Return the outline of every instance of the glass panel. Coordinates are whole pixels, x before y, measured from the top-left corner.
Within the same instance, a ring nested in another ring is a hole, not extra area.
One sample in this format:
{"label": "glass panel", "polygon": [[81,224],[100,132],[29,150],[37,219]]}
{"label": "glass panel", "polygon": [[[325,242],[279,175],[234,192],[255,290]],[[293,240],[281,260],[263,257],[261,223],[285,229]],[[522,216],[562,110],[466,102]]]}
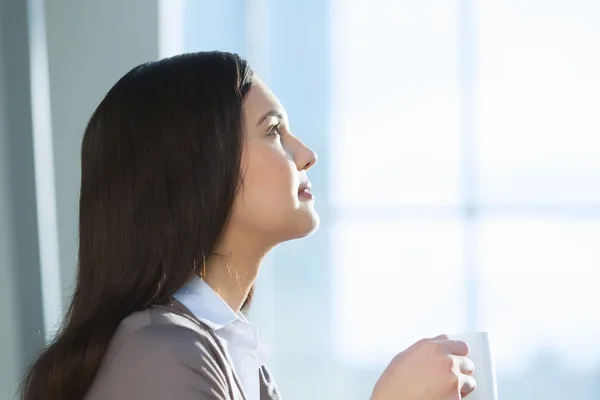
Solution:
{"label": "glass panel", "polygon": [[544,399],[570,399],[588,400],[599,399],[600,324],[600,294],[597,277],[600,269],[600,220],[569,219],[499,218],[484,218],[479,225],[480,243],[479,259],[481,268],[480,284],[481,296],[480,304],[482,327],[493,335],[496,362],[498,367],[500,398],[517,400]]}
{"label": "glass panel", "polygon": [[458,219],[419,219],[415,220],[376,221],[347,221],[338,223],[332,233],[333,265],[332,288],[334,340],[338,357],[346,368],[361,368],[371,365],[387,364],[395,354],[421,338],[449,332],[458,332],[464,329],[464,307],[462,226]]}
{"label": "glass panel", "polygon": [[516,202],[521,203],[563,203],[600,202],[600,81],[598,73],[600,69],[600,2],[589,0],[577,0],[566,2],[538,0],[480,0],[478,6],[478,82],[477,123],[481,194],[486,203]]}
{"label": "glass panel", "polygon": [[376,0],[366,2],[358,0],[333,1],[332,56],[333,71],[331,141],[332,154],[329,156],[332,200],[336,206],[454,205],[459,199],[460,145],[460,98],[457,65],[458,50],[456,2],[448,0],[441,0],[424,2]]}

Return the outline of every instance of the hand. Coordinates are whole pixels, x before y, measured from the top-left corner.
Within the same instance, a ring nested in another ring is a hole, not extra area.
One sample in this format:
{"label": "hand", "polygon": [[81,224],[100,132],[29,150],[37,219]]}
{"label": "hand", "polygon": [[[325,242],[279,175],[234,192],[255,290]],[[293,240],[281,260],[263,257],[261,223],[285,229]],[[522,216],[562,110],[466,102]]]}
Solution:
{"label": "hand", "polygon": [[432,339],[423,339],[395,357],[382,374],[374,388],[371,400],[459,400],[473,391],[476,385],[475,379],[471,375],[474,369],[472,361],[466,357],[469,351],[467,344],[461,341],[449,340],[445,334]]}

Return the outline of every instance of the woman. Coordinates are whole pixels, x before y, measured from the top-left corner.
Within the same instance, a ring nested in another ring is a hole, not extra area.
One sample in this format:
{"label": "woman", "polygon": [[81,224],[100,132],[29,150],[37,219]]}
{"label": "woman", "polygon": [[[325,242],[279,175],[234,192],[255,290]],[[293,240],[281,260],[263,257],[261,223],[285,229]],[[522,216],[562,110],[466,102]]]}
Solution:
{"label": "woman", "polygon": [[[77,286],[63,329],[32,366],[23,388],[23,400],[106,400],[279,399],[279,394],[264,363],[264,352],[259,334],[240,312],[250,303],[253,284],[265,254],[279,243],[308,235],[319,226],[307,173],[317,160],[316,154],[291,133],[285,109],[242,58],[222,51],[183,55],[138,66],[123,77],[108,93],[89,121],[82,143],[82,178],[80,198],[80,235]],[[393,360],[375,387],[372,399],[433,400],[456,399],[475,388],[466,344],[440,337],[419,342]]]}

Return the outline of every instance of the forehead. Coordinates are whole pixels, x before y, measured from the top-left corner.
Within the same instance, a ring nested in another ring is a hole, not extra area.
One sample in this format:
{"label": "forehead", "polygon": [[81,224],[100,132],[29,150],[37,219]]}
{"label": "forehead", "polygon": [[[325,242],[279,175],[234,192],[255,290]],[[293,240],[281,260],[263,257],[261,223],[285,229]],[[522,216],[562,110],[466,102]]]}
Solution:
{"label": "forehead", "polygon": [[258,78],[255,78],[255,82],[247,94],[244,103],[244,113],[247,120],[251,123],[256,124],[264,114],[272,110],[279,111],[284,114],[283,108],[280,102],[273,92],[269,89],[263,81]]}

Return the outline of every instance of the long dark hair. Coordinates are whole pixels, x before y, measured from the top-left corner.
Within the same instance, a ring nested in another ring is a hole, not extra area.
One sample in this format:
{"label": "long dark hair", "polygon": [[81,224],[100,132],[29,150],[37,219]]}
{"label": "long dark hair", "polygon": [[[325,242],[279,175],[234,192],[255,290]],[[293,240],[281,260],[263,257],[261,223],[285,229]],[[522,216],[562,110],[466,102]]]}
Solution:
{"label": "long dark hair", "polygon": [[211,255],[228,221],[233,202],[241,180],[241,155],[243,147],[243,101],[252,84],[253,73],[247,63],[237,55],[223,52],[203,52],[181,55],[135,67],[115,84],[92,115],[82,141],[82,174],[79,210],[79,251],[76,289],[61,331],[33,364],[23,384],[22,400],[80,400],[85,396],[98,370],[110,341],[121,321],[131,313],[163,302],[202,268],[203,261]]}

